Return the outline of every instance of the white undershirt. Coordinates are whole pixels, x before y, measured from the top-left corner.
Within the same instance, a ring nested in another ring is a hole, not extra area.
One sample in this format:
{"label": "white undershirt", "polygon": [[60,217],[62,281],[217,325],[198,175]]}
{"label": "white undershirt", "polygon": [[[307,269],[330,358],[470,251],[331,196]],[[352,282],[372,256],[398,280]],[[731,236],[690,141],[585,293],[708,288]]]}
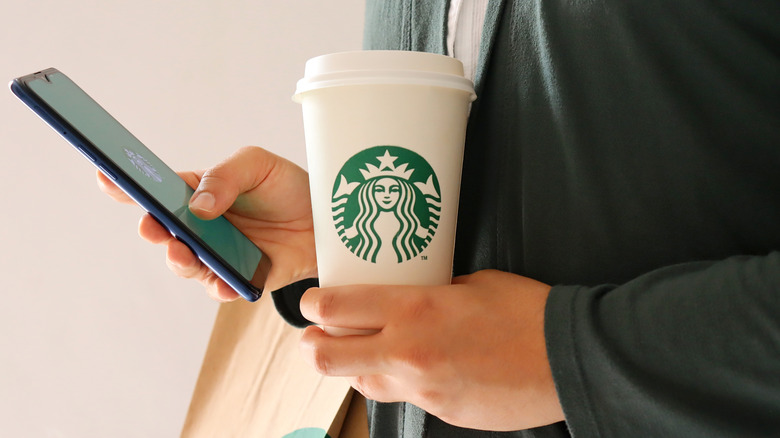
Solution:
{"label": "white undershirt", "polygon": [[467,78],[473,81],[478,60],[480,44],[488,0],[451,0],[448,13],[447,51],[449,55],[454,57],[462,62],[464,66],[464,73]]}

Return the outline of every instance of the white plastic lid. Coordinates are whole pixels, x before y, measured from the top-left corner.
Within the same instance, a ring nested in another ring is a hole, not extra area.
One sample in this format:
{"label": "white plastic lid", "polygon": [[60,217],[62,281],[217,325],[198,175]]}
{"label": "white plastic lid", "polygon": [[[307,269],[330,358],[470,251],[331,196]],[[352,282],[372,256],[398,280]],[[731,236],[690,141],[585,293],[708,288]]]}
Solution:
{"label": "white plastic lid", "polygon": [[472,101],[476,98],[472,82],[464,77],[463,66],[459,60],[443,55],[420,52],[398,51],[352,51],[319,56],[306,61],[304,78],[298,81],[296,91],[293,100],[300,103],[302,94],[316,89],[353,85],[382,84],[398,84],[425,85],[455,89],[469,93]]}

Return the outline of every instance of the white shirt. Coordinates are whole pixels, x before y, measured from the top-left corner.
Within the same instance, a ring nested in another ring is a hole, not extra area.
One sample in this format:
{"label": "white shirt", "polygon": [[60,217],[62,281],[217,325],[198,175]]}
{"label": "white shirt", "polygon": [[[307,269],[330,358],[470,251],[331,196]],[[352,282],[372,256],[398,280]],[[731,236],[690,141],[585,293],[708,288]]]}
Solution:
{"label": "white shirt", "polygon": [[473,81],[478,60],[480,44],[488,0],[451,0],[448,13],[447,51],[449,55],[454,57],[462,62],[464,66],[464,73],[467,78]]}

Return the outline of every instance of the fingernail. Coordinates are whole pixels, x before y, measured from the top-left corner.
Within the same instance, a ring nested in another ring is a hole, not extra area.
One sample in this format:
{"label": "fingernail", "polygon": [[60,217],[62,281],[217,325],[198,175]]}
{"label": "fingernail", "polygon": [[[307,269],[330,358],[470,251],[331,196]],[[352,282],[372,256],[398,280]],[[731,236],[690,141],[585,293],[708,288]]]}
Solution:
{"label": "fingernail", "polygon": [[211,193],[207,192],[200,192],[190,203],[190,208],[199,210],[209,212],[213,211],[216,203],[215,197]]}

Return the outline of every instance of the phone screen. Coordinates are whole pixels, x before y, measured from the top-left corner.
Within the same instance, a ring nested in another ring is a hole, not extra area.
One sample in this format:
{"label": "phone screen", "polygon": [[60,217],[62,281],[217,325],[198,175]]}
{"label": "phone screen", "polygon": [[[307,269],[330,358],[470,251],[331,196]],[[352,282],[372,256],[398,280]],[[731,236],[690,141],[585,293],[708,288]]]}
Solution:
{"label": "phone screen", "polygon": [[[166,212],[149,211],[166,227],[165,213],[176,218],[196,237],[196,241],[188,241],[188,236],[182,236],[169,229],[198,253],[194,247],[203,242],[207,249],[217,255],[217,262],[223,262],[239,275],[244,285],[250,285],[253,279],[258,277],[258,269],[263,255],[259,248],[222,216],[208,221],[197,218],[188,208],[188,202],[194,192],[179,176],[80,88],[66,76],[58,71],[51,69],[26,78],[25,82],[30,91],[48,106],[68,126],[89,145],[74,144],[104,172],[146,209],[152,210],[136,197],[152,197]],[[139,193],[121,186],[124,175],[142,189]],[[259,297],[259,290],[243,291],[231,284],[245,298],[253,301]],[[203,260],[221,277],[227,281],[223,274],[227,274],[223,266],[212,266],[213,260]],[[99,157],[89,152],[94,147],[106,157]],[[252,289],[263,290],[261,285],[253,285]]]}

